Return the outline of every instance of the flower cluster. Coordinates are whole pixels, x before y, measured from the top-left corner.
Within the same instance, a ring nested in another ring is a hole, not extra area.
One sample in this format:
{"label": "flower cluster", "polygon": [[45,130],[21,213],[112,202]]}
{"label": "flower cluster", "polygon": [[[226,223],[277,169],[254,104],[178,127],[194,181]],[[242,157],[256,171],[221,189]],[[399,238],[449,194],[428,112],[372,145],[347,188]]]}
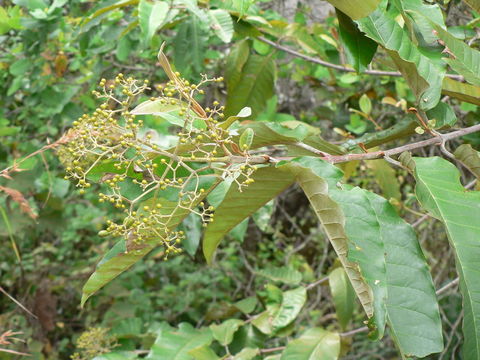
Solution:
{"label": "flower cluster", "polygon": [[[93,95],[105,101],[90,115],[84,115],[74,122],[69,135],[70,141],[59,150],[59,156],[66,168],[65,178],[75,182],[81,194],[91,187],[92,182],[102,182],[109,190],[98,194],[98,202],[110,204],[125,214],[119,223],[108,219],[106,229],[99,232],[101,236],[124,236],[128,251],[141,249],[145,246],[163,244],[165,257],[183,251],[179,246],[185,237],[184,231],[175,229],[190,212],[200,216],[205,227],[214,219],[214,208],[206,203],[206,196],[220,181],[229,180],[234,182],[241,188],[253,182],[252,175],[256,167],[250,163],[248,151],[241,151],[224,123],[224,108],[216,101],[204,110],[193,97],[204,93],[202,86],[211,81],[222,82],[222,78],[209,79],[204,75],[199,84],[192,84],[175,73],[165,86],[154,86],[159,94],[131,109],[138,97],[150,88],[148,80],[140,81],[120,74],[113,80],[101,79],[98,90],[93,91]],[[159,135],[153,130],[146,129],[140,117],[144,115],[156,115],[167,111],[179,128],[176,145],[169,148],[164,146]]]}

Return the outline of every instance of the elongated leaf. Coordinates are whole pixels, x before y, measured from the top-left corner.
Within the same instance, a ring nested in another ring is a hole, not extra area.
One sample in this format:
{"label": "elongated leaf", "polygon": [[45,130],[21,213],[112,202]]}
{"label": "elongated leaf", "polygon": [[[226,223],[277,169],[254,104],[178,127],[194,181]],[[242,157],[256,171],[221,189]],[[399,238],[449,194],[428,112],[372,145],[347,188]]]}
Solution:
{"label": "elongated leaf", "polygon": [[369,37],[387,49],[387,53],[391,56],[400,71],[404,76],[415,95],[416,95],[419,106],[422,110],[428,110],[434,107],[438,102],[440,98],[442,80],[446,71],[434,63],[428,58],[422,54],[410,39],[406,31],[402,29],[395,19],[386,12],[384,8],[379,8],[367,17],[357,21],[360,29]]}
{"label": "elongated leaf", "polygon": [[[373,296],[371,288],[368,286],[361,274],[358,265],[347,258],[348,246],[348,242],[345,230],[345,218],[339,205],[330,198],[328,192],[329,186],[334,187],[336,182],[340,180],[343,176],[340,170],[317,158],[312,158],[302,157],[288,163],[279,163],[280,166],[289,170],[296,176],[297,181],[305,193],[316,213],[325,230],[325,232],[346,271],[352,285],[368,317],[371,318],[374,312],[373,305]],[[321,177],[320,174],[326,178]]]}
{"label": "elongated leaf", "polygon": [[251,107],[253,117],[261,112],[265,106],[267,101],[274,93],[275,67],[275,63],[271,56],[250,55],[242,70],[240,79],[238,83],[232,90],[228,89],[227,101],[226,104],[225,115],[229,116],[237,114],[241,109],[247,106]]}
{"label": "elongated leaf", "polygon": [[288,173],[275,168],[268,167],[258,169],[252,177],[256,181],[249,185],[240,192],[237,186],[233,183],[222,202],[215,212],[215,221],[208,226],[205,233],[203,243],[203,253],[208,263],[211,263],[215,251],[224,236],[237,225],[287,188],[294,182],[294,177]]}
{"label": "elongated leaf", "polygon": [[337,9],[337,16],[339,23],[340,36],[342,40],[342,45],[344,46],[348,61],[358,73],[363,72],[371,61],[377,49],[377,45],[374,41],[367,37],[359,30],[357,25],[346,15]]}
{"label": "elongated leaf", "polygon": [[474,173],[477,178],[480,178],[480,156],[478,152],[469,144],[463,144],[456,149],[454,153],[455,157],[461,161]]}
{"label": "elongated leaf", "polygon": [[444,94],[462,101],[477,105],[480,105],[480,87],[474,86],[469,84],[463,83],[459,81],[448,78],[444,78],[442,85],[442,93]]}
{"label": "elongated leaf", "polygon": [[354,308],[355,294],[345,271],[341,266],[329,273],[329,283],[338,320],[342,328],[345,329],[352,317]]}
{"label": "elongated leaf", "polygon": [[211,26],[216,34],[223,42],[228,43],[231,41],[234,32],[233,23],[232,19],[230,15],[227,11],[220,9],[215,9],[208,12],[211,24]]}
{"label": "elongated leaf", "polygon": [[460,183],[460,173],[454,165],[443,159],[434,156],[433,158],[414,158],[415,169],[414,173],[417,183],[415,191],[418,199],[424,208],[445,225],[450,243],[455,250],[457,267],[460,277],[460,287],[463,298],[464,309],[463,332],[464,337],[463,358],[468,359],[480,359],[480,284],[478,280],[480,276],[480,268],[478,264],[480,257],[480,228],[478,219],[480,219],[480,191],[466,191]]}
{"label": "elongated leaf", "polygon": [[280,359],[283,360],[316,360],[320,359],[325,360],[337,360],[340,354],[340,338],[339,334],[330,332],[320,328],[313,328],[308,330],[297,339],[289,342]]}
{"label": "elongated leaf", "polygon": [[480,52],[472,48],[462,41],[456,38],[450,33],[437,24],[432,23],[433,28],[435,29],[438,36],[446,45],[448,54],[453,56],[448,57],[446,61],[456,72],[464,76],[466,81],[474,85],[479,86],[480,84]]}
{"label": "elongated leaf", "polygon": [[382,0],[328,0],[332,5],[340,10],[351,18],[355,20],[362,18],[368,15],[375,10],[381,1]]}
{"label": "elongated leaf", "polygon": [[190,17],[188,20],[180,24],[175,38],[174,55],[174,61],[177,68],[181,72],[186,70],[191,64],[196,72],[200,72],[203,66],[204,50],[205,45],[200,26],[199,21],[196,17]]}
{"label": "elongated leaf", "polygon": [[257,272],[258,275],[265,277],[273,281],[277,282],[281,282],[287,284],[291,284],[295,285],[299,284],[302,279],[302,276],[300,272],[296,270],[289,267],[271,267],[269,268],[263,269]]}
{"label": "elongated leaf", "polygon": [[166,18],[168,13],[169,7],[168,3],[163,1],[159,1],[152,3],[147,0],[140,0],[138,7],[138,11],[139,21],[142,32],[144,36],[144,41],[148,44],[153,36],[157,30],[163,23]]}
{"label": "elongated leaf", "polygon": [[250,50],[249,43],[247,40],[243,40],[233,45],[231,48],[226,60],[225,78],[226,78],[227,91],[232,93],[240,81],[243,68],[249,57],[249,52]]}
{"label": "elongated leaf", "polygon": [[392,205],[385,199],[371,192],[358,188],[347,191],[333,190],[330,193],[333,199],[341,206],[346,218],[346,232],[350,241],[349,259],[359,264],[362,274],[374,293],[375,322],[380,338],[387,320],[400,350],[404,356],[415,356],[422,357],[442,350],[443,344],[441,322],[432,279],[427,264],[412,227],[399,217]]}
{"label": "elongated leaf", "polygon": [[210,344],[212,340],[212,336],[211,332],[208,328],[196,329],[191,325],[187,323],[180,323],[178,331],[160,330],[160,331],[155,342],[152,346],[147,358],[148,359],[177,360],[191,360],[192,356],[188,354],[192,350],[199,347]]}

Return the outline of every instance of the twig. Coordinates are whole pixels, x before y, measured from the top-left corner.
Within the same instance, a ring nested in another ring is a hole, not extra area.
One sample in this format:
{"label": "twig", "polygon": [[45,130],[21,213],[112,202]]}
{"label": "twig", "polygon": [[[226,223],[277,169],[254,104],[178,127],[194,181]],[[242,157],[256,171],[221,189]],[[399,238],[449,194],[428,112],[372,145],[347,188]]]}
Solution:
{"label": "twig", "polygon": [[263,349],[259,349],[260,353],[267,353],[279,351],[283,351],[286,347],[284,346],[280,346],[278,347]]}
{"label": "twig", "polygon": [[[356,70],[340,65],[335,64],[316,58],[305,55],[297,51],[285,46],[281,45],[262,36],[258,36],[257,39],[260,41],[270,45],[273,47],[310,62],[341,71],[347,72],[356,73]],[[381,76],[388,76],[399,77],[403,76],[400,72],[392,71],[370,70],[365,70],[362,74],[374,75]],[[464,79],[463,76],[455,74],[447,74],[444,76],[461,81]]]}
{"label": "twig", "polygon": [[326,282],[328,281],[328,276],[326,276],[306,286],[306,290],[309,290],[316,286]]}
{"label": "twig", "polygon": [[0,286],[0,291],[21,308],[30,315],[35,318],[37,318],[38,317],[31,312],[24,306],[18,301],[9,294]]}
{"label": "twig", "polygon": [[439,295],[443,293],[452,287],[458,284],[459,283],[459,279],[457,276],[457,278],[448,283],[436,291],[436,295]]}
{"label": "twig", "polygon": [[366,326],[359,328],[346,332],[340,334],[341,337],[346,337],[354,335],[358,333],[361,333],[369,331],[369,328]]}

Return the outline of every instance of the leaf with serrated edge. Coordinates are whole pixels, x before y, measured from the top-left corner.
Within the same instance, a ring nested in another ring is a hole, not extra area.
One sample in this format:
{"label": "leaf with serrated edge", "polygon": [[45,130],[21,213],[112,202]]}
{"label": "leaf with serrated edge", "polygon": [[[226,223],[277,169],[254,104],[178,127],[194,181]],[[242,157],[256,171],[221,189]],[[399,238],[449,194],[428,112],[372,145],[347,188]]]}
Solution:
{"label": "leaf with serrated edge", "polygon": [[413,158],[415,166],[414,176],[417,182],[415,191],[418,199],[424,208],[436,218],[443,222],[446,228],[449,240],[456,253],[457,270],[460,276],[460,288],[463,298],[464,309],[463,332],[464,339],[463,352],[463,359],[480,359],[480,284],[478,280],[480,276],[479,260],[480,256],[480,191],[466,191],[460,182],[460,174],[457,168],[451,163],[441,158],[433,157],[431,158]]}

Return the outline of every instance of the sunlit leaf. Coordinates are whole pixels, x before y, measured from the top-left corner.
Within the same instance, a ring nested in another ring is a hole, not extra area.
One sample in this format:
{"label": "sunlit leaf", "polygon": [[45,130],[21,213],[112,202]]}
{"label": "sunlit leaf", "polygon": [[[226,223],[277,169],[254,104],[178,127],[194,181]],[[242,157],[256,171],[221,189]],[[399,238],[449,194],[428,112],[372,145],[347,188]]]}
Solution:
{"label": "sunlit leaf", "polygon": [[160,330],[154,344],[153,344],[149,353],[146,359],[178,360],[191,360],[193,356],[189,355],[190,350],[210,344],[213,338],[209,328],[196,329],[191,325],[187,323],[181,323],[178,330],[173,331],[165,330]]}
{"label": "sunlit leaf", "polygon": [[362,1],[356,0],[328,0],[331,4],[353,19],[356,20],[364,17],[368,15],[376,9],[381,0],[360,0]]}
{"label": "sunlit leaf", "polygon": [[230,15],[227,11],[220,9],[213,10],[209,10],[208,14],[210,19],[211,25],[212,28],[217,35],[223,42],[228,43],[231,41],[234,32],[233,23],[232,19]]}
{"label": "sunlit leaf", "polygon": [[234,334],[238,329],[238,328],[244,324],[243,320],[235,319],[229,319],[222,323],[218,325],[214,324],[210,325],[210,329],[212,332],[213,336],[221,345],[225,346],[231,343]]}
{"label": "sunlit leaf", "polygon": [[319,359],[326,360],[338,360],[340,353],[340,337],[338,333],[334,333],[320,328],[313,328],[308,330],[298,338],[289,342],[280,359],[283,360],[315,360]]}
{"label": "sunlit leaf", "polygon": [[168,3],[163,1],[151,2],[147,0],[140,0],[138,7],[138,12],[140,27],[144,36],[144,41],[148,44],[155,33],[160,27],[163,23],[167,16],[169,8],[170,8]]}

